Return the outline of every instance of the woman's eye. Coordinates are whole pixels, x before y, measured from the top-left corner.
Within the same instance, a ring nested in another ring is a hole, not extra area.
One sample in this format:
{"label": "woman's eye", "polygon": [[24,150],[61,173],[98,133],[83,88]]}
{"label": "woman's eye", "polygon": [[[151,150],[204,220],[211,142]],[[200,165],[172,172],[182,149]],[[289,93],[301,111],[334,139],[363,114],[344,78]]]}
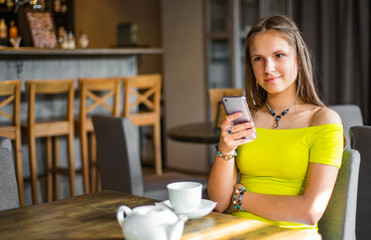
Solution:
{"label": "woman's eye", "polygon": [[256,63],[257,62],[263,59],[261,57],[257,57],[253,59]]}
{"label": "woman's eye", "polygon": [[279,53],[280,54],[276,54],[276,57],[281,58],[284,56],[283,54]]}

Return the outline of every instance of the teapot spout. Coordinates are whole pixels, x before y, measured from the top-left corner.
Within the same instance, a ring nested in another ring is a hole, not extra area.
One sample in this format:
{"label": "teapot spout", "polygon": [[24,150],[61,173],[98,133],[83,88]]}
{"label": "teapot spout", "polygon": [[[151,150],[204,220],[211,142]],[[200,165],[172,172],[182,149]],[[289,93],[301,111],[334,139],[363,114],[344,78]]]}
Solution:
{"label": "teapot spout", "polygon": [[179,215],[178,217],[178,221],[168,227],[167,232],[168,240],[179,240],[181,237],[183,233],[184,227],[185,222],[188,220],[187,216],[183,215]]}

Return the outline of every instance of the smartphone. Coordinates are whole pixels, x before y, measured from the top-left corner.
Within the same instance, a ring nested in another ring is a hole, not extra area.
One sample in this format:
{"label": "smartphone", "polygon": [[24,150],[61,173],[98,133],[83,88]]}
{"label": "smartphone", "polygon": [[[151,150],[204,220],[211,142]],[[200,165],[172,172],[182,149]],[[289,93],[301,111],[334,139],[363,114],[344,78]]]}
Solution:
{"label": "smartphone", "polygon": [[[223,97],[222,100],[223,105],[227,115],[234,114],[232,113],[238,112],[242,112],[242,116],[231,123],[231,125],[234,125],[246,122],[252,122],[253,120],[251,116],[251,114],[247,104],[246,99],[244,96],[232,96],[230,97]],[[254,134],[244,137],[250,139],[255,139],[257,136],[256,131]]]}

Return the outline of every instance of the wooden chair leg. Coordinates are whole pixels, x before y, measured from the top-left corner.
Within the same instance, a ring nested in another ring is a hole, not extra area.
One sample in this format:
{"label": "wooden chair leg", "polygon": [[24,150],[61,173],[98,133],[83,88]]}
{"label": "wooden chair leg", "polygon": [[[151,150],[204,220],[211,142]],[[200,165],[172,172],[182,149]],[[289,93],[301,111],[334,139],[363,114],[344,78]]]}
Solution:
{"label": "wooden chair leg", "polygon": [[52,142],[52,138],[50,137],[46,137],[46,194],[47,202],[51,202],[53,199],[53,185],[52,187],[53,179],[53,157]]}
{"label": "wooden chair leg", "polygon": [[162,175],[162,162],[161,143],[161,137],[160,128],[160,124],[159,122],[154,124],[153,131],[154,150],[155,158],[155,171],[157,175]]}
{"label": "wooden chair leg", "polygon": [[97,186],[97,191],[102,191],[101,179],[99,171],[99,167],[97,165],[97,176],[96,180],[97,184],[96,182]]}
{"label": "wooden chair leg", "polygon": [[16,171],[16,175],[18,187],[19,199],[20,205],[21,207],[25,206],[24,189],[23,171],[22,166],[22,149],[21,134],[20,130],[17,130],[15,142],[15,153]]}
{"label": "wooden chair leg", "polygon": [[93,137],[92,142],[92,147],[91,154],[95,173],[95,179],[94,177],[95,185],[95,191],[101,191],[101,184],[99,170],[98,162],[97,157],[97,153],[96,148],[97,150],[95,134],[93,133],[92,132]]}
{"label": "wooden chair leg", "polygon": [[89,179],[89,171],[87,147],[87,134],[82,128],[80,131],[80,146],[81,154],[82,168],[83,180],[84,186],[84,190],[86,194],[90,193],[90,191],[89,184],[90,186]]}
{"label": "wooden chair leg", "polygon": [[76,194],[75,177],[75,173],[74,154],[74,135],[72,129],[70,133],[68,136],[68,160],[69,176],[70,188],[70,192],[71,196],[75,196]]}
{"label": "wooden chair leg", "polygon": [[32,131],[29,131],[28,137],[29,151],[29,156],[30,172],[31,186],[32,194],[32,198],[33,204],[38,204],[38,198],[37,179],[37,175],[36,156],[36,139],[33,135]]}
{"label": "wooden chair leg", "polygon": [[91,192],[96,192],[97,190],[97,170],[96,168],[97,164],[96,153],[95,148],[96,150],[96,145],[95,136],[93,132],[91,132],[90,134],[89,132],[89,137],[90,147],[89,145],[90,153],[90,180]]}
{"label": "wooden chair leg", "polygon": [[53,192],[54,196],[54,200],[59,200],[60,186],[60,175],[58,171],[59,166],[60,162],[60,158],[59,141],[59,137],[53,137],[53,165],[51,170],[52,170],[54,182],[54,187]]}

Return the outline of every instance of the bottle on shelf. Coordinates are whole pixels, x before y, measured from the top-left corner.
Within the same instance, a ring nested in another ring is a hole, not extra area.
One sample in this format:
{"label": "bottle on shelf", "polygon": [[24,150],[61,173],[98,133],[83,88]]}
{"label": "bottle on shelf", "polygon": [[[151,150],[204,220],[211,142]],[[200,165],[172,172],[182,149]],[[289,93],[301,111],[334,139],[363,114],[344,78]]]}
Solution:
{"label": "bottle on shelf", "polygon": [[3,17],[0,21],[0,38],[7,38],[7,26]]}
{"label": "bottle on shelf", "polygon": [[68,11],[68,6],[66,0],[61,0],[60,12],[65,13]]}
{"label": "bottle on shelf", "polygon": [[9,30],[9,38],[14,38],[18,37],[18,29],[16,25],[15,27],[15,23],[14,20],[11,20]]}
{"label": "bottle on shelf", "polygon": [[9,10],[11,10],[13,7],[15,3],[14,0],[6,0],[6,5]]}
{"label": "bottle on shelf", "polygon": [[0,0],[0,8],[6,8],[6,0]]}
{"label": "bottle on shelf", "polygon": [[2,46],[6,47],[8,44],[8,29],[4,19],[3,17],[0,21],[0,46]]}
{"label": "bottle on shelf", "polygon": [[54,12],[60,12],[61,10],[61,0],[54,0]]}

